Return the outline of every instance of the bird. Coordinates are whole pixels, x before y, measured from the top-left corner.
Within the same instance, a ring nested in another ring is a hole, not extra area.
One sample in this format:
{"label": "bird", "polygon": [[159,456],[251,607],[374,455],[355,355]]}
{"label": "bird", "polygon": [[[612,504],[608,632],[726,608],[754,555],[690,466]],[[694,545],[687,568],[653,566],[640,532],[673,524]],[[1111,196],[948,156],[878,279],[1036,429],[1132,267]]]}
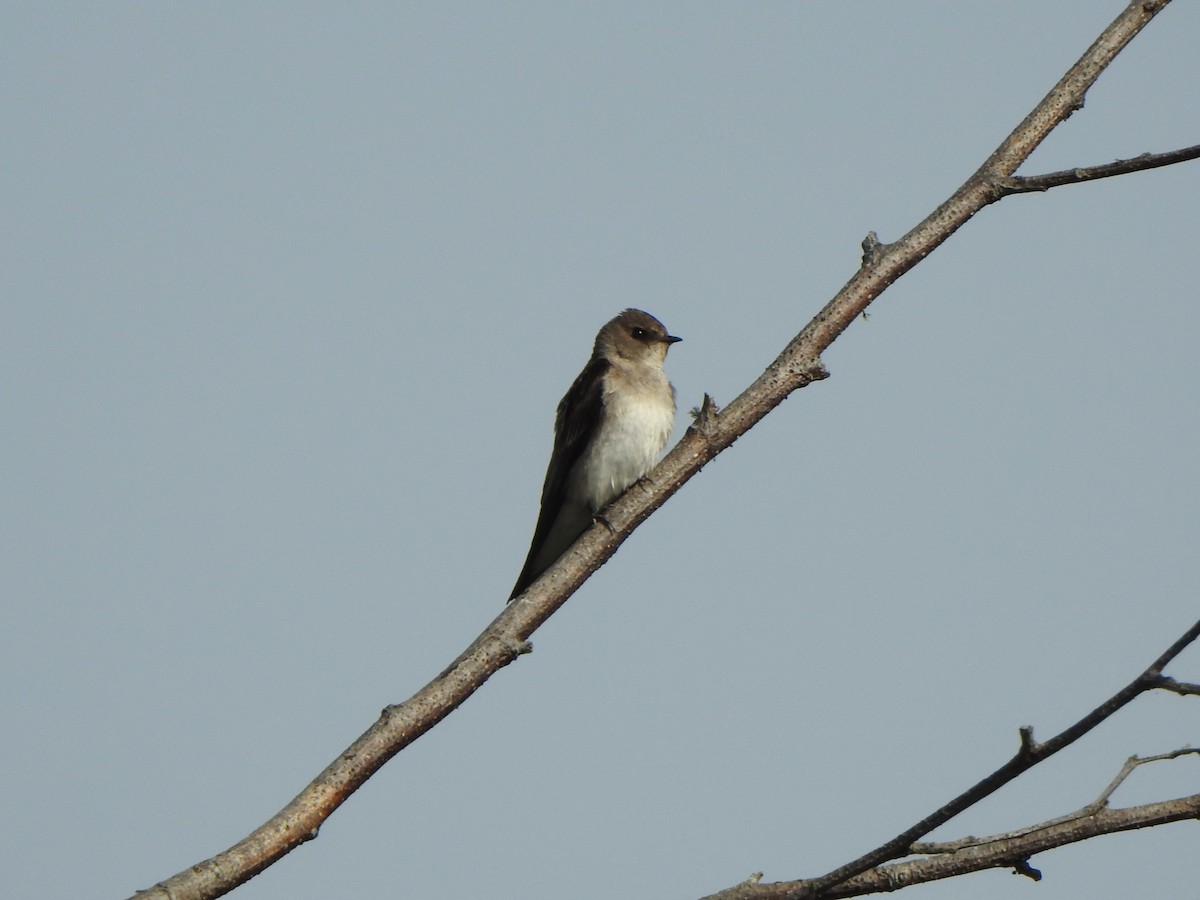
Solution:
{"label": "bird", "polygon": [[599,512],[652,469],[675,426],[675,392],[662,367],[669,347],[683,339],[669,334],[661,322],[645,311],[629,308],[605,324],[598,332],[590,359],[557,406],[553,447],[541,495],[540,509],[529,552],[509,599],[515,599],[561,556],[588,527]]}

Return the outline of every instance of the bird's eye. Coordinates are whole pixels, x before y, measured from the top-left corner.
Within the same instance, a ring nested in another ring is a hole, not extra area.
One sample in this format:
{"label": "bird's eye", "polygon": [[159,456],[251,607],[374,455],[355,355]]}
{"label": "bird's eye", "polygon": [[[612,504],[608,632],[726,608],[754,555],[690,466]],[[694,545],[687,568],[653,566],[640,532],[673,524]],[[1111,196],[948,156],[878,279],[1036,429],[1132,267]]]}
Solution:
{"label": "bird's eye", "polygon": [[632,331],[633,337],[640,340],[645,340],[648,336],[648,332],[644,329],[639,327],[635,327]]}

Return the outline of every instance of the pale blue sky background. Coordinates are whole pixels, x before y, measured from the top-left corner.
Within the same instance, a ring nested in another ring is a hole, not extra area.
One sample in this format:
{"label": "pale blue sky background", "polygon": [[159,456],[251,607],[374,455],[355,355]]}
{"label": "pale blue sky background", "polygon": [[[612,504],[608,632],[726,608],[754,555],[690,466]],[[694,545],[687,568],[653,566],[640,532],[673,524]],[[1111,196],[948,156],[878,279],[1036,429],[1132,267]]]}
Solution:
{"label": "pale blue sky background", "polygon": [[[0,503],[1,767],[9,774],[0,833],[7,896],[122,897],[228,846],[283,805],[376,716],[432,678],[500,609],[528,547],[557,401],[586,359],[596,328],[626,305],[647,308],[684,339],[667,362],[683,408],[737,394],[854,271],[867,230],[893,240],[961,183],[1120,9],[1117,0],[1048,3],[533,4],[11,3],[1,15]],[[235,893],[239,898],[691,898],[764,871],[771,880],[819,874],[882,842],[1009,758],[1022,723],[1049,737],[1130,680],[1200,615],[1197,216],[1200,164],[1193,164],[1007,201],[984,212],[886,294],[826,355],[832,378],[794,396],[655,515],[534,639],[535,649],[383,770],[304,847]],[[1180,0],[1139,36],[1025,172],[1097,163],[1200,141],[1200,4]],[[1200,875],[1195,823],[1105,839],[1038,857],[1041,885],[998,871],[905,893],[914,897],[1193,897]],[[1200,743],[1196,700],[1145,698],[1066,753],[938,834],[1006,831],[1089,802],[1128,757]],[[1142,770],[1115,798],[1122,805],[1196,792],[1200,760]],[[1200,680],[1200,651],[1192,650],[1171,672]]]}

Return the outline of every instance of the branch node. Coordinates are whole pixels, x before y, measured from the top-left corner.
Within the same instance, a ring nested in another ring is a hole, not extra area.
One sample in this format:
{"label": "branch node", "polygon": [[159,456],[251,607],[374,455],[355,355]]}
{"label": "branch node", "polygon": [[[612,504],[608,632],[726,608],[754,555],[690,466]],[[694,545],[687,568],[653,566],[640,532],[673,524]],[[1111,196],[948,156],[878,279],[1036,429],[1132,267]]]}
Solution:
{"label": "branch node", "polygon": [[533,653],[533,645],[528,641],[517,638],[505,632],[501,632],[496,635],[498,641],[512,654],[512,659],[514,660],[523,655]]}
{"label": "branch node", "polygon": [[1017,861],[1013,866],[1013,872],[1015,874],[1027,877],[1036,882],[1041,880],[1043,876],[1041,871],[1031,866],[1028,858]]}
{"label": "branch node", "polygon": [[1019,731],[1020,739],[1020,747],[1018,752],[1018,756],[1025,759],[1031,758],[1036,755],[1041,746],[1034,740],[1033,733],[1033,726],[1026,725],[1020,727]]}
{"label": "branch node", "polygon": [[1046,192],[1051,188],[1050,184],[1038,182],[1021,176],[992,176],[988,181],[996,200],[1015,193],[1028,192]]}
{"label": "branch node", "polygon": [[694,421],[691,428],[708,440],[716,435],[718,429],[717,424],[718,415],[720,408],[709,394],[705,393],[701,405],[693,408],[690,412]]}
{"label": "branch node", "polygon": [[881,251],[887,246],[879,241],[877,233],[872,230],[865,237],[861,242],[862,252],[862,267],[864,268],[872,264],[876,259]]}
{"label": "branch node", "polygon": [[1158,689],[1163,689],[1184,696],[1192,695],[1196,696],[1200,696],[1200,684],[1180,682],[1169,676],[1159,676],[1156,680],[1154,687]]}

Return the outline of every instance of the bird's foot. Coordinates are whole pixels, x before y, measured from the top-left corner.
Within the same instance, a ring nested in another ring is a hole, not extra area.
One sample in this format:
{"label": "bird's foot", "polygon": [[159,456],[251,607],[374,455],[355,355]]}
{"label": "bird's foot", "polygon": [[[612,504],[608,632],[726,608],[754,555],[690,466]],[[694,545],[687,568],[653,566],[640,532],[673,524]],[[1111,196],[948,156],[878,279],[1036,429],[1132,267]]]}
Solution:
{"label": "bird's foot", "polygon": [[616,534],[616,530],[603,514],[598,513],[593,516],[593,522],[602,525],[612,534]]}

